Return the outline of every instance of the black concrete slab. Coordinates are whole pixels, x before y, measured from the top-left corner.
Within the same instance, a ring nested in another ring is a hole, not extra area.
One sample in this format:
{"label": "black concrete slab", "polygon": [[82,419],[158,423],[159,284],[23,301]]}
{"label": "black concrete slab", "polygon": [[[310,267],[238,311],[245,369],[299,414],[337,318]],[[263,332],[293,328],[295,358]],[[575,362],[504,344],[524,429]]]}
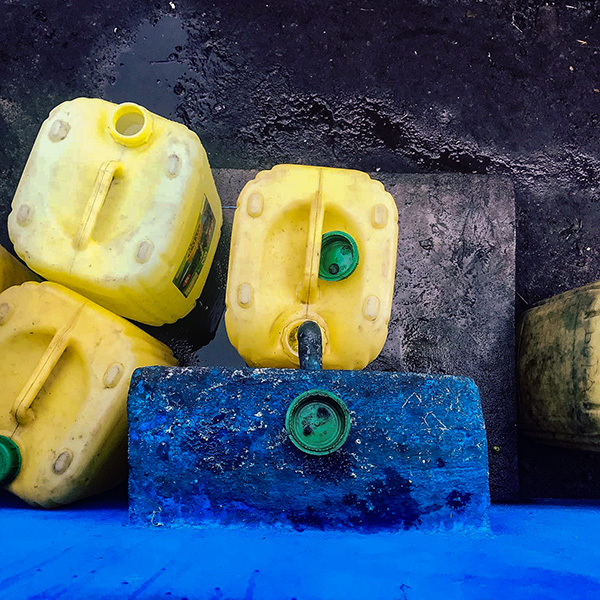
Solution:
{"label": "black concrete slab", "polygon": [[492,498],[496,501],[515,501],[518,497],[515,369],[514,356],[515,242],[514,194],[511,181],[501,177],[474,175],[406,175],[374,174],[394,197],[398,205],[400,224],[394,300],[388,338],[382,352],[369,368],[383,370],[393,369],[417,372],[463,375],[473,378],[480,390],[488,438]]}

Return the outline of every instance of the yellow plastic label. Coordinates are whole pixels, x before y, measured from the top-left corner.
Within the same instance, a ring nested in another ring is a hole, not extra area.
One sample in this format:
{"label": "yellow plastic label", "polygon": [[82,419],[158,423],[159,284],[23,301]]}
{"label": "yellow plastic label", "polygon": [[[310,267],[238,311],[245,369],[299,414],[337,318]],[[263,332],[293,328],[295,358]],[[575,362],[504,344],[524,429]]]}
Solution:
{"label": "yellow plastic label", "polygon": [[206,196],[205,197],[203,208],[198,219],[193,239],[177,272],[173,282],[186,298],[194,286],[202,270],[210,248],[215,229],[215,216]]}

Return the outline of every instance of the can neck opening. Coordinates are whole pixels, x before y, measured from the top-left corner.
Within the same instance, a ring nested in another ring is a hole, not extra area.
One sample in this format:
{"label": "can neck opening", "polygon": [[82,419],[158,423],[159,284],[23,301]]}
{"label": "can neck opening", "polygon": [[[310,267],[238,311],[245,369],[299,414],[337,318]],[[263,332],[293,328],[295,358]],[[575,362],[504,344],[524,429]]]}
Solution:
{"label": "can neck opening", "polygon": [[132,147],[136,147],[145,144],[149,139],[153,131],[153,124],[152,115],[144,108],[134,103],[128,103],[118,105],[110,117],[109,126],[110,133],[114,140],[123,146]]}
{"label": "can neck opening", "polygon": [[322,370],[322,356],[323,352],[322,345],[322,336],[320,326],[314,321],[307,320],[300,325],[297,332],[298,348],[298,352],[300,364],[300,368],[304,370]]}

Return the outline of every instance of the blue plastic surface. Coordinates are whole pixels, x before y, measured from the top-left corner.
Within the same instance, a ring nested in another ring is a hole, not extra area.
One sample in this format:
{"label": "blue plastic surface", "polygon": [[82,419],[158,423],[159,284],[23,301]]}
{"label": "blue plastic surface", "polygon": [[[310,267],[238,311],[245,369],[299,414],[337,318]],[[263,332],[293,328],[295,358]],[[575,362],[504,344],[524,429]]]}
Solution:
{"label": "blue plastic surface", "polygon": [[513,600],[597,600],[600,596],[599,552],[600,514],[599,507],[525,506],[491,506],[490,513],[492,534],[436,533],[413,531],[367,535],[350,532],[288,531],[276,530],[135,528],[127,526],[127,509],[123,504],[107,508],[103,498],[59,511],[45,512],[28,508],[1,508],[0,529],[4,544],[3,559],[0,565],[0,597],[4,600],[72,598],[140,599],[281,600],[479,600],[509,598]]}

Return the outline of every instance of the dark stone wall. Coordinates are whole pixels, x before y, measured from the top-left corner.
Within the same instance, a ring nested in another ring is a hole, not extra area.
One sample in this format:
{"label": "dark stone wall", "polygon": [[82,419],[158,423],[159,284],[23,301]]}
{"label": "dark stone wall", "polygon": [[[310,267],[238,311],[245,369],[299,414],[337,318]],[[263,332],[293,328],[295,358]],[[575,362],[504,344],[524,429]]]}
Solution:
{"label": "dark stone wall", "polygon": [[[82,95],[101,96],[113,101],[134,100],[163,115],[183,122],[200,134],[214,167],[263,168],[287,161],[395,172],[450,172],[509,175],[514,183],[517,209],[517,312],[545,297],[600,278],[600,213],[598,209],[600,166],[598,126],[600,110],[600,2],[573,0],[567,4],[543,0],[378,2],[368,1],[324,4],[320,2],[204,2],[188,0],[116,3],[72,1],[15,2],[6,2],[0,22],[0,243],[7,244],[6,217],[18,180],[41,121],[58,102]],[[525,477],[521,485],[526,495],[597,497],[600,493],[600,459],[594,454],[553,451],[526,442],[522,454]]]}

